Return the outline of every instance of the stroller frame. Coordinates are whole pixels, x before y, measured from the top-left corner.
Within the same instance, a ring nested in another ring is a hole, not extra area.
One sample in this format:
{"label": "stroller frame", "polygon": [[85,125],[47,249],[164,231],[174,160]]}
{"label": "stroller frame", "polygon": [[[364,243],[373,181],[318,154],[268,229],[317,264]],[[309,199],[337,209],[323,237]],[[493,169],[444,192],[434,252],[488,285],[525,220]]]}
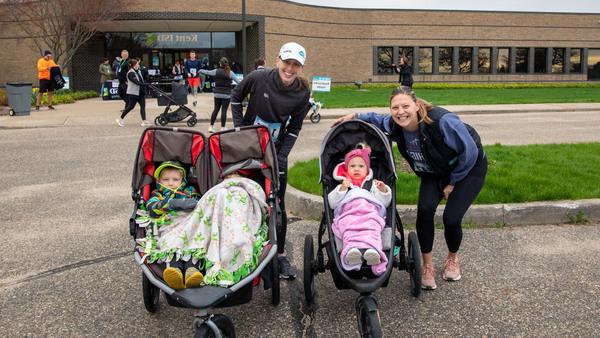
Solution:
{"label": "stroller frame", "polygon": [[[268,189],[266,202],[269,206],[268,228],[269,244],[263,251],[263,256],[257,268],[250,274],[229,288],[209,286],[179,290],[171,289],[160,277],[157,265],[149,266],[142,261],[142,256],[138,250],[134,250],[134,258],[142,270],[142,283],[144,304],[147,311],[153,313],[159,309],[160,291],[164,293],[167,302],[170,306],[195,308],[193,326],[195,333],[194,337],[235,337],[233,322],[223,314],[210,314],[214,308],[234,306],[249,302],[252,298],[253,280],[259,276],[271,279],[271,303],[278,306],[280,299],[279,270],[277,254],[277,234],[276,230],[280,214],[276,201],[278,179],[278,171],[274,145],[270,139],[268,130],[262,126],[251,126],[214,133],[207,139],[200,131],[163,127],[148,127],[141,135],[132,182],[132,198],[134,202],[133,213],[129,220],[130,232],[134,239],[145,235],[144,229],[136,223],[136,217],[140,204],[144,202],[142,188],[148,184],[148,177],[140,174],[140,163],[148,154],[142,149],[148,133],[153,133],[151,137],[156,138],[158,133],[165,139],[173,138],[174,134],[183,133],[202,138],[202,150],[197,158],[197,163],[193,168],[203,168],[203,182],[196,182],[202,193],[218,183],[223,169],[221,163],[210,157],[213,147],[218,147],[224,138],[231,141],[235,137],[241,138],[244,143],[249,144],[249,149],[256,149],[256,144],[247,142],[253,136],[257,136],[265,147],[263,161],[267,168],[260,167],[265,179],[270,180],[273,189]],[[237,161],[228,167],[243,169],[246,161]],[[169,147],[160,146],[165,149]]]}
{"label": "stroller frame", "polygon": [[[358,325],[362,337],[381,337],[382,333],[380,324],[376,298],[371,294],[379,288],[387,286],[393,267],[409,272],[412,296],[419,297],[421,290],[421,252],[416,233],[412,230],[408,236],[408,253],[405,247],[405,239],[403,226],[396,208],[395,191],[395,184],[390,184],[392,199],[386,210],[386,226],[391,228],[391,248],[385,251],[388,259],[388,264],[385,272],[380,276],[375,276],[371,271],[369,266],[363,265],[360,271],[345,271],[342,267],[339,254],[336,248],[335,237],[331,225],[333,221],[333,211],[330,207],[327,194],[334,188],[329,186],[326,170],[329,163],[324,164],[323,158],[330,158],[324,154],[325,145],[330,139],[344,133],[361,131],[382,142],[385,149],[382,153],[390,155],[385,160],[392,171],[387,177],[386,183],[395,183],[396,177],[392,150],[387,136],[378,129],[367,123],[359,120],[352,120],[340,124],[329,131],[323,140],[320,153],[320,166],[321,172],[320,179],[323,186],[324,209],[318,231],[316,257],[314,252],[313,235],[306,235],[304,246],[304,290],[306,303],[311,306],[315,299],[314,276],[324,272],[330,269],[335,286],[339,289],[353,289],[359,293],[355,303]],[[335,152],[345,153],[348,149],[347,145],[344,147],[336,146]],[[327,255],[327,262],[325,261],[324,250]],[[327,232],[327,240],[323,239]],[[399,232],[399,238],[394,232]]]}
{"label": "stroller frame", "polygon": [[[188,127],[194,127],[198,122],[196,113],[185,105],[186,104],[181,104],[174,99],[172,95],[149,83],[148,85],[150,89],[156,93],[157,101],[162,98],[166,99],[168,102],[163,112],[154,119],[154,124],[157,126],[165,126],[169,123],[179,122],[189,117],[186,123]],[[171,105],[177,105],[178,107],[174,112],[170,112]]]}

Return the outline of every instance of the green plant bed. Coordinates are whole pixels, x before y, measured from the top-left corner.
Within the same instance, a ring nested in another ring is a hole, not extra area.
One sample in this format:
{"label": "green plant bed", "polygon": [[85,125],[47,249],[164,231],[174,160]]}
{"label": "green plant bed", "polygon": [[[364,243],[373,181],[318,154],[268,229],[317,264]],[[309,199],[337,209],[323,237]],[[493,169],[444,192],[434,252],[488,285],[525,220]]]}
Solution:
{"label": "green plant bed", "polygon": [[[581,144],[563,144],[512,146],[499,145],[485,146],[489,167],[484,187],[475,202],[479,204],[514,203],[555,200],[570,200],[600,198],[600,185],[597,180],[600,175],[600,143],[583,143]],[[316,195],[323,195],[319,179],[318,158],[309,161],[299,162],[289,170],[289,183],[297,189]],[[419,185],[419,178],[412,173],[399,172],[396,187],[396,199],[398,204],[416,204]],[[395,158],[399,158],[398,151],[394,150]]]}
{"label": "green plant bed", "polygon": [[[53,104],[56,105],[61,104],[74,103],[75,101],[89,98],[98,97],[99,93],[95,91],[82,91],[62,90],[54,92],[53,100]],[[31,102],[32,106],[35,105],[36,97],[39,90],[38,88],[34,88],[32,94],[32,98]],[[41,105],[48,105],[47,96],[45,93],[42,97]]]}
{"label": "green plant bed", "polygon": [[[600,102],[600,95],[598,95],[600,84],[594,83],[574,83],[572,84],[540,84],[536,87],[532,84],[490,84],[486,86],[479,84],[431,84],[415,85],[414,90],[416,95],[436,105],[463,105],[486,104],[554,103],[593,102]],[[389,95],[396,85],[378,85],[362,86],[361,91],[353,87],[345,86],[333,87],[331,92],[314,92],[315,99],[323,103],[324,108],[388,107],[389,103]]]}

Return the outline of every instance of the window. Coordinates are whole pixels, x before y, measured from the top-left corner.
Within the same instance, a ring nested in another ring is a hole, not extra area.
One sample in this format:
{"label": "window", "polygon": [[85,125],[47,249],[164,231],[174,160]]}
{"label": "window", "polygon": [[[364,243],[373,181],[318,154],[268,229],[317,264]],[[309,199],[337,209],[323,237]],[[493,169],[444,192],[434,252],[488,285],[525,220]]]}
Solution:
{"label": "window", "polygon": [[552,63],[552,73],[564,73],[565,69],[565,62],[564,64],[565,56],[565,49],[563,48],[553,48]]}
{"label": "window", "polygon": [[570,54],[570,72],[573,73],[581,73],[582,69],[581,65],[582,51],[581,49],[571,49]]}
{"label": "window", "polygon": [[212,48],[236,48],[235,43],[235,33],[233,32],[213,32],[212,35]]}
{"label": "window", "polygon": [[534,73],[546,73],[547,71],[547,49],[545,48],[535,48],[534,51]]}
{"label": "window", "polygon": [[588,80],[592,79],[595,80],[600,80],[600,49],[588,49]]}
{"label": "window", "polygon": [[490,73],[491,65],[491,48],[479,48],[478,51],[478,72],[481,73]]}
{"label": "window", "polygon": [[518,73],[527,73],[528,71],[528,66],[529,48],[516,48],[515,72]]}
{"label": "window", "polygon": [[414,51],[413,47],[398,47],[398,59],[399,61],[401,57],[404,56],[408,59],[408,64],[412,66],[414,55]]}
{"label": "window", "polygon": [[453,48],[451,47],[440,47],[439,49],[438,68],[438,72],[442,74],[447,73],[452,73],[452,68],[453,64],[452,59]]}
{"label": "window", "polygon": [[469,47],[460,47],[459,50],[459,72],[462,73],[471,73],[472,71],[473,48]]}
{"label": "window", "polygon": [[510,60],[510,49],[508,48],[498,48],[498,55],[496,69],[497,67],[497,73],[507,73],[509,72]]}
{"label": "window", "polygon": [[386,74],[393,74],[392,63],[393,47],[377,47],[377,74],[385,75]]}
{"label": "window", "polygon": [[433,48],[427,47],[423,48],[419,48],[419,56],[418,67],[419,73],[430,74],[432,73],[432,67],[433,59],[432,61],[433,52]]}

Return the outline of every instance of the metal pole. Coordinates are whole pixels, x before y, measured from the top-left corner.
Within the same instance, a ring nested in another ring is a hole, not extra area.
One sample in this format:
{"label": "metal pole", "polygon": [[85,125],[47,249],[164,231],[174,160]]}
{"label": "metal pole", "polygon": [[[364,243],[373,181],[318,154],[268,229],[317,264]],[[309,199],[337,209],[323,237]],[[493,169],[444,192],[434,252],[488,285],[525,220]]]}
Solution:
{"label": "metal pole", "polygon": [[243,74],[246,75],[247,56],[246,37],[246,1],[242,0],[242,66]]}

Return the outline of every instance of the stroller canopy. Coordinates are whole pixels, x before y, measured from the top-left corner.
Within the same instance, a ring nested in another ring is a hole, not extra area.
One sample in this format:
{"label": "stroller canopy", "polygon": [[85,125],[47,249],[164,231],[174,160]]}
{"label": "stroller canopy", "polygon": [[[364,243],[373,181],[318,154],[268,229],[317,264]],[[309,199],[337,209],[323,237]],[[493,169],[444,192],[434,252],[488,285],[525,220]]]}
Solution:
{"label": "stroller canopy", "polygon": [[355,148],[358,143],[365,142],[371,147],[371,167],[376,178],[382,180],[388,184],[395,182],[396,176],[393,154],[387,137],[382,131],[368,123],[360,120],[351,120],[339,124],[331,129],[325,136],[322,142],[320,152],[320,182],[331,184],[333,181],[332,173],[336,165],[344,161],[344,157],[347,152]]}

